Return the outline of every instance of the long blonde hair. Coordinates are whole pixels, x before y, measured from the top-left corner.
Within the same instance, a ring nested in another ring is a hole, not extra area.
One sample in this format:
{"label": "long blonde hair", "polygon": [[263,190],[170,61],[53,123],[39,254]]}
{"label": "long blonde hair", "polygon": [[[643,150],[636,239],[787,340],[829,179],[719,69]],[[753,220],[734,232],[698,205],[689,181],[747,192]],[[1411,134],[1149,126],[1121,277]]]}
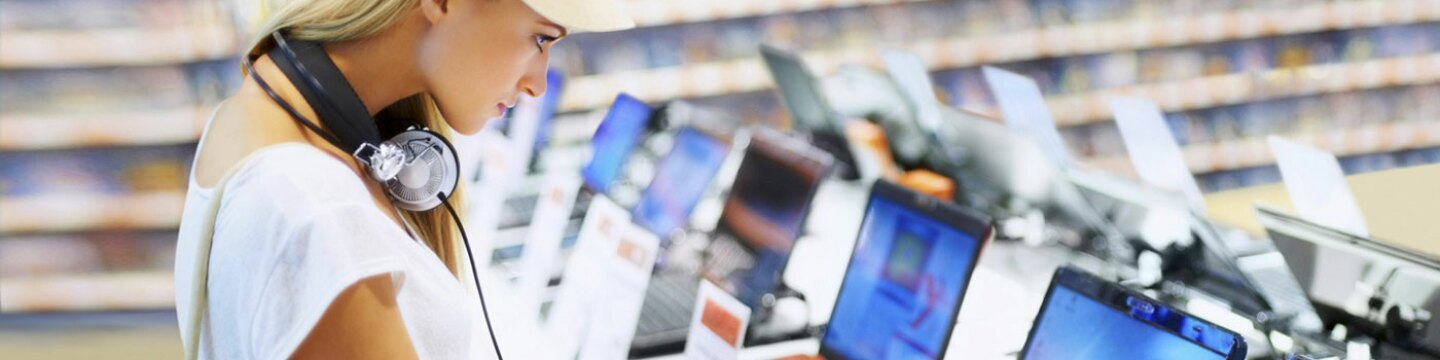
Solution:
{"label": "long blonde hair", "polygon": [[[390,27],[408,11],[419,4],[417,0],[262,0],[261,21],[250,43],[248,56],[253,60],[269,51],[274,45],[269,35],[283,29],[288,38],[324,42],[336,42],[366,38]],[[453,220],[445,210],[439,208],[425,212],[402,211],[403,216],[414,226],[422,239],[436,254],[453,274],[458,274],[459,233]],[[447,137],[451,134],[450,128],[441,116],[434,100],[429,94],[421,93],[398,101],[381,111],[388,118],[411,119]],[[461,195],[462,184],[448,199],[458,212],[464,203]]]}

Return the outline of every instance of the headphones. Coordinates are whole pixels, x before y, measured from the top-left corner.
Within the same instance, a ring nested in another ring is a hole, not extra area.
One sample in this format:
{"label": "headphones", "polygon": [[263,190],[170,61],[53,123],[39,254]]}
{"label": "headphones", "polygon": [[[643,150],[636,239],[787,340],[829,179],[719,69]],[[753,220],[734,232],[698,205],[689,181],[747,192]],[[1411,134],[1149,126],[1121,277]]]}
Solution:
{"label": "headphones", "polygon": [[287,39],[278,31],[271,35],[276,45],[267,54],[312,107],[327,131],[299,113],[291,104],[283,99],[255,70],[249,58],[242,62],[248,73],[275,103],[280,106],[297,122],[351,155],[362,164],[370,178],[381,185],[394,205],[404,210],[422,212],[444,205],[455,222],[462,237],[486,323],[497,358],[503,360],[488,312],[473,256],[463,224],[448,200],[457,187],[459,176],[459,161],[453,146],[442,136],[411,121],[400,120],[406,127],[382,142],[381,122],[371,115],[350,84],[325,52],[320,42]]}
{"label": "headphones", "polygon": [[382,185],[388,197],[401,209],[412,211],[427,211],[435,208],[455,190],[458,182],[459,162],[452,145],[440,135],[412,123],[408,128],[387,140],[382,141],[377,119],[373,118],[343,75],[325,53],[320,43],[308,41],[288,41],[277,32],[273,37],[276,45],[268,54],[313,108],[328,132],[320,129],[281,98],[248,66],[252,75],[272,99],[282,106],[296,121],[320,135],[329,142],[350,154],[363,164],[370,178]]}

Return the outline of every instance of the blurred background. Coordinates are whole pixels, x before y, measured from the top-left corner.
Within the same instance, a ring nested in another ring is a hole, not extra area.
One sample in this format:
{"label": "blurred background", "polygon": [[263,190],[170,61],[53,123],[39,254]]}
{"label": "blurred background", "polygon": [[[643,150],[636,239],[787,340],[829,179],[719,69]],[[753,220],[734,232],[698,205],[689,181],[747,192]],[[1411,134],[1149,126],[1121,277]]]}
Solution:
{"label": "blurred background", "polygon": [[[1263,137],[1280,134],[1335,153],[1348,175],[1440,161],[1440,0],[630,0],[630,10],[640,27],[616,33],[575,35],[556,45],[550,64],[567,77],[558,113],[549,125],[548,148],[581,148],[617,92],[625,91],[652,104],[682,98],[748,123],[783,123],[786,115],[756,50],[761,41],[799,52],[820,75],[828,75],[845,65],[880,66],[880,49],[903,49],[919,54],[929,69],[939,97],[951,106],[999,116],[979,66],[997,66],[1036,79],[1072,153],[1095,167],[1134,176],[1105,100],[1116,95],[1144,97],[1159,103],[1202,189],[1214,192],[1274,183],[1281,179]],[[0,358],[70,357],[165,358],[181,355],[174,317],[173,268],[176,231],[195,143],[210,111],[239,85],[239,58],[257,7],[253,0],[0,0]]]}

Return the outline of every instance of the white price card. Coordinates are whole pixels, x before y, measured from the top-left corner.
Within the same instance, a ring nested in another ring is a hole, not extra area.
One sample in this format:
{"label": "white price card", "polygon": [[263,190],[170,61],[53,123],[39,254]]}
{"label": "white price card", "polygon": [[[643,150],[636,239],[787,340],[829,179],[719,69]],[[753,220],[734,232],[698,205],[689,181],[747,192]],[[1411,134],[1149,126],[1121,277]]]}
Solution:
{"label": "white price card", "polygon": [[697,298],[684,353],[687,359],[732,360],[737,358],[743,343],[750,316],[751,309],[737,299],[707,280],[701,280]]}
{"label": "white price card", "polygon": [[1141,98],[1111,98],[1109,104],[1112,110],[1130,159],[1141,179],[1150,185],[1183,194],[1192,208],[1203,211],[1205,207],[1203,194],[1188,167],[1182,151],[1166,124],[1162,111],[1155,103]]}
{"label": "white price card", "polygon": [[578,351],[583,336],[590,330],[592,316],[600,302],[594,295],[604,291],[606,277],[603,272],[606,244],[617,243],[620,232],[629,221],[629,213],[603,195],[597,195],[592,200],[582,224],[576,243],[563,274],[556,297],[551,306],[546,323],[546,329],[557,355],[562,358],[572,359]]}
{"label": "white price card", "polygon": [[659,249],[659,239],[647,230],[635,224],[627,224],[613,246],[607,246],[608,278],[604,291],[592,294],[602,302],[597,308],[588,331],[581,345],[580,359],[618,359],[627,357],[640,318],[645,296]]}
{"label": "white price card", "polygon": [[[487,269],[491,261],[494,243],[498,230],[500,214],[503,209],[505,200],[515,177],[512,170],[516,155],[508,140],[498,133],[486,131],[476,135],[473,144],[479,149],[479,164],[478,181],[472,182],[468,179],[461,179],[460,186],[468,186],[467,209],[465,227],[477,266],[481,269]],[[461,207],[460,203],[451,205]]]}
{"label": "white price card", "polygon": [[560,358],[623,358],[627,356],[639,317],[659,246],[658,238],[630,221],[629,213],[603,195],[597,195],[592,201],[561,283],[546,324],[551,343]]}
{"label": "white price card", "polygon": [[1269,136],[1268,140],[1280,171],[1284,183],[1296,211],[1303,217],[1327,226],[1368,237],[1369,233],[1358,204],[1345,180],[1343,170],[1333,154],[1276,136]]}
{"label": "white price card", "polygon": [[577,176],[561,174],[556,174],[548,177],[538,197],[536,207],[525,238],[524,249],[520,262],[520,275],[518,287],[520,311],[527,316],[538,320],[544,293],[556,268],[561,246],[580,185],[580,180]]}
{"label": "white price card", "polygon": [[1052,161],[1062,166],[1069,166],[1074,163],[1061,137],[1041,91],[1035,81],[1020,75],[997,68],[987,66],[982,68],[982,72],[996,101],[1000,108],[1006,124],[1012,131],[1034,139]]}

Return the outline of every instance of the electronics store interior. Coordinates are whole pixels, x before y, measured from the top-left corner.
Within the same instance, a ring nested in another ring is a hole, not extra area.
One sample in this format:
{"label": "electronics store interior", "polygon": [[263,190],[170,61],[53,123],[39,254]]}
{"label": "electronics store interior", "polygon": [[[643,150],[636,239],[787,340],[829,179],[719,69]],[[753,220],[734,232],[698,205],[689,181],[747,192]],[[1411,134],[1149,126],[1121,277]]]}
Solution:
{"label": "electronics store interior", "polygon": [[[615,0],[635,27],[613,32],[575,32],[551,48],[543,94],[530,94],[474,134],[447,133],[456,159],[466,248],[477,274],[460,274],[462,285],[482,293],[487,330],[472,330],[475,359],[1440,359],[1440,0]],[[251,0],[0,0],[0,359],[186,359],[184,306],[177,306],[177,245],[198,144],[216,107],[247,83],[243,61],[264,12]]]}

